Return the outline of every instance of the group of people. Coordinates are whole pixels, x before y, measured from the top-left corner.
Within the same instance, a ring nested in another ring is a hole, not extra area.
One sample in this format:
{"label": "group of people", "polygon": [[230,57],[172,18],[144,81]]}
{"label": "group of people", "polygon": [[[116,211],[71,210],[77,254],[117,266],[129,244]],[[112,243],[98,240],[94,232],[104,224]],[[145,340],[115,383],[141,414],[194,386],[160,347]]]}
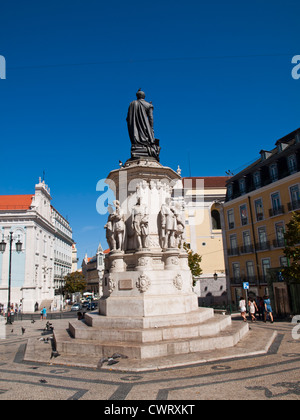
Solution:
{"label": "group of people", "polygon": [[[9,310],[9,311],[12,315],[20,313],[22,309],[22,303],[18,304],[11,304]],[[7,312],[7,304],[4,304],[0,303],[0,315],[5,316],[6,316]]]}
{"label": "group of people", "polygon": [[[274,322],[273,313],[269,296],[265,295],[262,299],[262,297],[258,297],[256,301],[253,297],[249,297],[248,303],[249,313],[251,318],[251,322],[256,322],[256,314],[258,314],[259,318],[265,322],[267,322],[268,316],[272,324]],[[240,312],[244,322],[247,322],[246,313],[247,315],[247,309],[245,297],[241,297],[239,303]]]}

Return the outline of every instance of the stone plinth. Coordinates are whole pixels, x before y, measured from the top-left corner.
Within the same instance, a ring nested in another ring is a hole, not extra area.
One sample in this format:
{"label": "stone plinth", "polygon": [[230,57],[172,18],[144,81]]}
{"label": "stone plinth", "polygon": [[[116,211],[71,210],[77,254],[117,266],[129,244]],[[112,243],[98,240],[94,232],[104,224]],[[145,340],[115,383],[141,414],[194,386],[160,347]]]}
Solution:
{"label": "stone plinth", "polygon": [[216,317],[212,309],[198,308],[198,299],[192,288],[192,277],[188,264],[188,253],[181,247],[184,238],[183,201],[179,198],[173,198],[173,187],[180,188],[180,178],[179,174],[151,159],[139,159],[125,163],[124,167],[109,174],[107,182],[116,194],[115,209],[110,215],[106,227],[108,240],[111,250],[105,259],[105,273],[102,281],[103,295],[99,303],[99,314],[85,315],[85,320],[70,322],[69,331],[73,339],[55,336],[57,347],[60,352],[68,354],[89,354],[100,357],[110,356],[117,351],[131,358],[142,359],[211,350],[233,346],[248,332],[248,325],[232,325],[230,316]]}

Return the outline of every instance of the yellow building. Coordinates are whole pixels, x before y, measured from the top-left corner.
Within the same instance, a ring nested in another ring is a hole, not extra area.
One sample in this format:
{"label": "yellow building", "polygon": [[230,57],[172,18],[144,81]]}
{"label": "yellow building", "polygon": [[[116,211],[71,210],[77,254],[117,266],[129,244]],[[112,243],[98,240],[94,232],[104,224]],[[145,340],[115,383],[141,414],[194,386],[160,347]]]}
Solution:
{"label": "yellow building", "polygon": [[186,213],[186,241],[194,252],[198,253],[202,257],[201,268],[203,272],[196,284],[195,291],[199,297],[200,304],[212,305],[227,304],[228,298],[228,293],[226,281],[221,218],[222,204],[224,203],[226,195],[226,181],[230,178],[226,177],[192,177],[188,178],[183,178],[184,194]]}
{"label": "yellow building", "polygon": [[223,213],[225,224],[225,257],[227,268],[227,273],[231,286],[231,297],[236,303],[243,294],[243,282],[250,282],[250,293],[256,296],[262,296],[269,293],[267,282],[268,270],[286,266],[288,262],[284,255],[284,235],[286,227],[292,216],[292,210],[300,210],[300,128],[276,142],[276,146],[272,151],[261,150],[260,159],[230,179],[227,183],[227,195]]}

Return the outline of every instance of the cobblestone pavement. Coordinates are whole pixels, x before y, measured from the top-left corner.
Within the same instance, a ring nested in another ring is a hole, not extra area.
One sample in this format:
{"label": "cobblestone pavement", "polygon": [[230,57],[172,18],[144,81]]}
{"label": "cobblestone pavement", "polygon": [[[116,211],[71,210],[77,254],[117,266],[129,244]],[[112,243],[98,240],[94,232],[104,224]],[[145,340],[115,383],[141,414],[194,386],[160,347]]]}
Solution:
{"label": "cobblestone pavement", "polygon": [[[40,339],[42,330],[45,326],[45,321],[38,321],[33,324],[29,321],[19,321],[10,326],[1,325],[0,348],[0,400],[106,400],[111,402],[125,400],[138,401],[158,401],[234,400],[300,400],[300,336],[297,340],[292,335],[293,324],[285,322],[277,322],[273,324],[258,322],[250,326],[254,331],[260,328],[276,330],[277,336],[267,354],[255,357],[249,357],[163,370],[139,373],[79,368],[53,365],[49,357],[49,363],[42,364],[31,362],[25,362],[23,358],[28,338]],[[53,320],[51,324],[62,326],[67,320]],[[50,344],[45,343],[49,348],[50,355]]]}

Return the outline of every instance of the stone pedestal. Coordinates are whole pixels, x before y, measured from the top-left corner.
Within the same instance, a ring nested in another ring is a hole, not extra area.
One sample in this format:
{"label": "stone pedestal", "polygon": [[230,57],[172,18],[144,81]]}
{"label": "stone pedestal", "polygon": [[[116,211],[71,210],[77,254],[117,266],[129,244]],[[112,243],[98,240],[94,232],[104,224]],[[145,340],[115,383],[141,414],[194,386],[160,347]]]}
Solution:
{"label": "stone pedestal", "polygon": [[85,321],[74,321],[70,323],[69,331],[75,340],[55,338],[58,349],[61,353],[74,354],[78,353],[105,356],[109,356],[118,351],[131,358],[143,359],[234,346],[248,330],[248,325],[239,325],[233,328],[230,316],[215,317],[212,309],[198,308],[198,299],[192,288],[192,277],[188,264],[188,253],[180,247],[184,236],[183,201],[172,196],[174,185],[178,189],[181,179],[179,174],[152,159],[138,159],[126,163],[124,167],[109,174],[107,182],[116,194],[115,209],[110,215],[106,228],[111,251],[105,258],[105,273],[103,279],[103,296],[100,300],[98,314],[86,315]]}

